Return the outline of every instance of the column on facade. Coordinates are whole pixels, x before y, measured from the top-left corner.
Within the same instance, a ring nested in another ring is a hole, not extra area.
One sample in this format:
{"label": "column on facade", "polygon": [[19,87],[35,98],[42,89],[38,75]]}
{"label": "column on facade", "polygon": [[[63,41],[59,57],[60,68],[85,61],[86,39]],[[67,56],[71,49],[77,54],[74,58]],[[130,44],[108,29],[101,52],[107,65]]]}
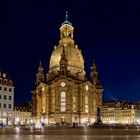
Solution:
{"label": "column on facade", "polygon": [[46,114],[50,113],[49,112],[49,96],[48,89],[46,93],[45,92],[46,100]]}
{"label": "column on facade", "polygon": [[33,108],[32,112],[35,117],[36,115],[36,93],[34,91],[32,94],[32,102]]}
{"label": "column on facade", "polygon": [[36,97],[37,104],[36,102],[37,106],[37,114],[35,115],[39,116],[39,109],[40,111],[39,106],[40,108],[39,101],[39,97],[38,92],[36,95],[37,99]]}
{"label": "column on facade", "polygon": [[72,110],[71,106],[72,102],[71,103],[72,99],[72,94],[70,93],[70,89],[68,89],[66,95],[66,110],[68,113],[72,112]]}
{"label": "column on facade", "polygon": [[51,112],[55,112],[55,90],[53,89],[51,93]]}
{"label": "column on facade", "polygon": [[45,89],[43,89],[42,92],[42,113],[45,114],[46,112],[46,98]]}

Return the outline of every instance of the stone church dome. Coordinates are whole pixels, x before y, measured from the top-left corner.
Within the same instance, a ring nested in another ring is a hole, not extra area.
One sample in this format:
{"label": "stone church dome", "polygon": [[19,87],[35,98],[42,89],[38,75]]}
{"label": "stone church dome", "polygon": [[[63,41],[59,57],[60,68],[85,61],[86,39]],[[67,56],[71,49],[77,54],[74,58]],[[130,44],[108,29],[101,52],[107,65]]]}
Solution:
{"label": "stone church dome", "polygon": [[80,49],[79,49],[77,45],[75,45],[73,37],[73,31],[74,29],[72,25],[68,20],[68,16],[66,14],[66,18],[65,20],[60,28],[60,39],[59,44],[58,46],[54,46],[54,49],[51,56],[50,61],[49,73],[57,73],[59,71],[60,67],[60,61],[63,48],[65,49],[66,54],[68,62],[68,70],[69,70],[71,75],[75,77],[76,76],[78,75],[81,80],[84,80],[85,78],[84,64],[84,60]]}

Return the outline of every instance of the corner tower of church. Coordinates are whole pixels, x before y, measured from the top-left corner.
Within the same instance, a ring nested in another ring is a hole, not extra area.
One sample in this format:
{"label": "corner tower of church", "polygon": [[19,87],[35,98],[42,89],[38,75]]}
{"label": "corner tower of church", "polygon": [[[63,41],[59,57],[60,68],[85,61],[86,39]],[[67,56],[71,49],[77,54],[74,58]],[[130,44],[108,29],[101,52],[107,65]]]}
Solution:
{"label": "corner tower of church", "polygon": [[102,94],[103,90],[98,78],[98,73],[95,63],[91,70],[91,80],[87,81],[85,77],[84,60],[81,52],[78,47],[74,41],[73,34],[74,28],[68,18],[68,14],[66,12],[66,17],[60,28],[60,36],[59,45],[55,46],[52,52],[50,60],[50,64],[48,73],[46,75],[46,81],[44,78],[42,65],[41,67],[41,63],[38,70],[37,78],[33,89],[32,90],[32,94],[33,112],[32,110],[33,118],[33,122],[35,123],[37,122],[49,125],[57,123],[58,124],[71,124],[76,123],[80,125],[85,124],[93,124],[97,119],[97,111],[102,104]]}

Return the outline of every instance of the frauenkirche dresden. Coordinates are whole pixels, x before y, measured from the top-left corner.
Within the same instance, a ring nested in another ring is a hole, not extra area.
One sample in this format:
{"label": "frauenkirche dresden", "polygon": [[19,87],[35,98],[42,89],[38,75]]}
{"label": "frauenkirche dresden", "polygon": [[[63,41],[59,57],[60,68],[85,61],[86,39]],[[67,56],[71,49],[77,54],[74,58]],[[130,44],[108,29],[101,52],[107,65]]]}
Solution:
{"label": "frauenkirche dresden", "polygon": [[49,70],[45,77],[42,66],[40,62],[36,76],[36,81],[34,87],[31,92],[32,92],[32,98],[33,108],[32,112],[33,118],[33,122],[42,122],[47,125],[56,124],[71,124],[76,123],[80,125],[85,124],[93,124],[97,119],[97,110],[101,107],[102,103],[102,97],[103,89],[99,81],[98,76],[98,72],[95,63],[91,64],[90,80],[87,80],[86,75],[85,77],[84,60],[81,51],[76,43],[75,43],[73,34],[74,28],[68,18],[68,16],[66,13],[66,17],[60,28],[60,39],[58,45],[55,45],[51,55],[50,60]]}

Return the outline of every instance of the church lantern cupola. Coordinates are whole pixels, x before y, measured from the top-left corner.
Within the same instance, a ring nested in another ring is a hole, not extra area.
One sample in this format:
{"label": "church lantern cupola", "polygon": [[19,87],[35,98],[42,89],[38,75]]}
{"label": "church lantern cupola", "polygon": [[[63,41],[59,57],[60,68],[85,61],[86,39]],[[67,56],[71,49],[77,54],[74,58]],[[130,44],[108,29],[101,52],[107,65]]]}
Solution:
{"label": "church lantern cupola", "polygon": [[[71,77],[76,78],[77,78],[77,72],[78,74],[78,79],[83,80],[84,82],[85,78],[84,61],[81,50],[79,48],[77,44],[75,44],[74,37],[73,38],[74,27],[73,27],[71,22],[70,22],[68,17],[68,13],[66,12],[65,20],[64,21],[61,25],[59,29],[60,29],[60,35],[59,44],[54,46],[54,51],[53,49],[52,54],[50,60],[49,75],[52,75],[57,76],[60,71],[60,64],[61,56],[63,51],[63,47],[64,47],[66,54],[67,64],[67,68]],[[49,77],[53,77],[51,76],[46,76]],[[48,78],[51,79],[53,78]]]}
{"label": "church lantern cupola", "polygon": [[73,33],[74,29],[71,22],[69,21],[68,16],[68,12],[66,12],[66,16],[65,19],[60,28],[60,41],[66,38],[72,39],[73,41]]}

